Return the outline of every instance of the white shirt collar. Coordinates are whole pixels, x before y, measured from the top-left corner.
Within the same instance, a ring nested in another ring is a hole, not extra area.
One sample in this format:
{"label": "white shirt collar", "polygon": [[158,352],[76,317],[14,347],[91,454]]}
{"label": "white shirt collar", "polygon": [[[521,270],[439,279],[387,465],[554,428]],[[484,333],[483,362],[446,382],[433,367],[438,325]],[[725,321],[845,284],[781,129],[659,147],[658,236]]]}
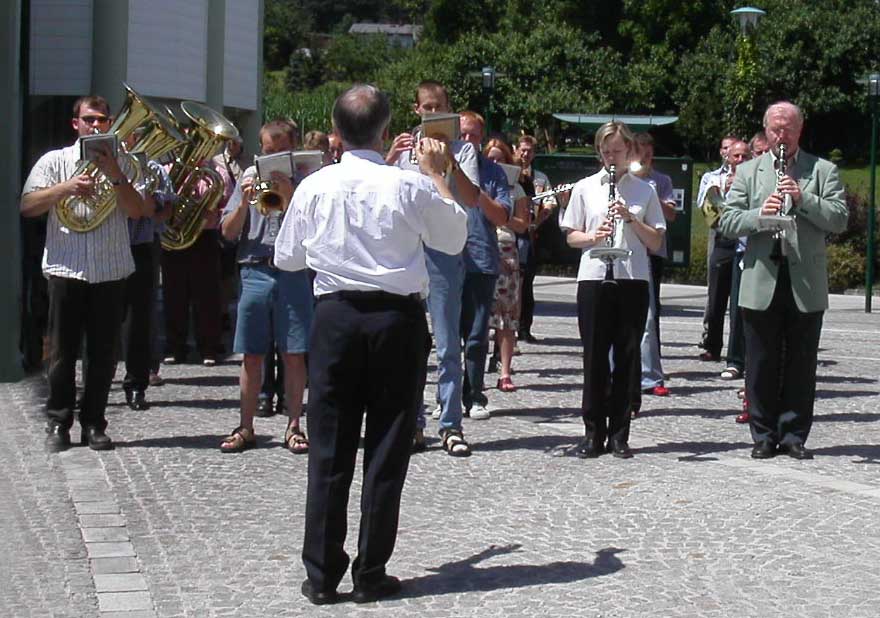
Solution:
{"label": "white shirt collar", "polygon": [[341,158],[341,163],[352,158],[365,159],[375,163],[378,163],[384,165],[385,161],[381,154],[373,150],[356,150],[358,149],[344,152]]}

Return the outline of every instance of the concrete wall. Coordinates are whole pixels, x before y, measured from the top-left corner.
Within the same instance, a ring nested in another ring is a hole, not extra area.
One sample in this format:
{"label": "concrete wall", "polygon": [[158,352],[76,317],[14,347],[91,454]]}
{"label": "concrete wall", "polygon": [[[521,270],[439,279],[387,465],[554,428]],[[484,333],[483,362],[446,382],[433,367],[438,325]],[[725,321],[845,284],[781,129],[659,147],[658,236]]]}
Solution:
{"label": "concrete wall", "polygon": [[5,291],[0,297],[0,322],[3,326],[0,330],[0,381],[12,381],[20,379],[22,373],[18,344],[20,327],[21,286],[20,218],[18,204],[21,187],[22,119],[24,97],[21,54],[22,0],[4,0],[0,5],[0,81],[5,85],[5,92],[0,98],[0,115],[6,128],[0,151],[0,246],[4,247],[5,259],[0,264],[0,289]]}
{"label": "concrete wall", "polygon": [[[31,95],[81,95],[90,89],[92,76],[93,0],[30,0],[30,30],[29,45],[30,51],[29,90]],[[12,2],[8,8],[21,6],[21,2]]]}

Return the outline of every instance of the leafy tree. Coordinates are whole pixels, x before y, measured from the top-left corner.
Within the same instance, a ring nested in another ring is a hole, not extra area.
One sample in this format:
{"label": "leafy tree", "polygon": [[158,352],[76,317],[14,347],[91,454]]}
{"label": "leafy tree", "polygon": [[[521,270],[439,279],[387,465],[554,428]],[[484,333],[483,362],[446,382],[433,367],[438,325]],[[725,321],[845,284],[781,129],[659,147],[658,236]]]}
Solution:
{"label": "leafy tree", "polygon": [[265,0],[264,7],[264,62],[266,70],[278,70],[287,66],[291,55],[296,49],[306,46],[308,33],[312,27],[312,16],[297,0]]}
{"label": "leafy tree", "polygon": [[402,55],[403,51],[400,47],[390,44],[385,35],[377,34],[375,35],[343,35],[335,37],[323,55],[323,63],[326,73],[326,79],[333,81],[368,82],[374,81],[376,73],[380,68],[393,62]]}

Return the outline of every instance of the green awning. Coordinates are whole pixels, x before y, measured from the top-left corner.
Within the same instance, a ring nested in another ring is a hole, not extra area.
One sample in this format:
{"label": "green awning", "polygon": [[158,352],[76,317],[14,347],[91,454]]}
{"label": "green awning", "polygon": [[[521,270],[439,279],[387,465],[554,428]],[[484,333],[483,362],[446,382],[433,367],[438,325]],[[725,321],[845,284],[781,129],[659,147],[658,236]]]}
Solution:
{"label": "green awning", "polygon": [[668,116],[612,114],[582,114],[554,113],[554,117],[564,122],[581,125],[592,129],[596,129],[607,122],[616,121],[623,122],[628,125],[630,129],[637,131],[645,131],[654,126],[661,126],[674,123],[678,120],[678,116]]}

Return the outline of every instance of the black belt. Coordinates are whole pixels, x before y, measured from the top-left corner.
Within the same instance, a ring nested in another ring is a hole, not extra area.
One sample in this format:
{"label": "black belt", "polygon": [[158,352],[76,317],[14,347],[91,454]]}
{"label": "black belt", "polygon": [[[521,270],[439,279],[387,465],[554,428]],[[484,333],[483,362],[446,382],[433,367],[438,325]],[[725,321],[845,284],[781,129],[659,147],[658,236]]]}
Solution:
{"label": "black belt", "polygon": [[248,266],[252,267],[257,266],[264,266],[273,269],[277,269],[277,266],[275,266],[274,261],[272,257],[263,257],[261,258],[255,258],[250,261],[242,263],[242,266]]}
{"label": "black belt", "polygon": [[421,296],[417,293],[413,293],[405,295],[391,293],[379,290],[374,291],[344,290],[325,294],[323,294],[317,297],[316,301],[335,300],[364,301],[392,301],[396,302],[407,301],[421,302]]}

